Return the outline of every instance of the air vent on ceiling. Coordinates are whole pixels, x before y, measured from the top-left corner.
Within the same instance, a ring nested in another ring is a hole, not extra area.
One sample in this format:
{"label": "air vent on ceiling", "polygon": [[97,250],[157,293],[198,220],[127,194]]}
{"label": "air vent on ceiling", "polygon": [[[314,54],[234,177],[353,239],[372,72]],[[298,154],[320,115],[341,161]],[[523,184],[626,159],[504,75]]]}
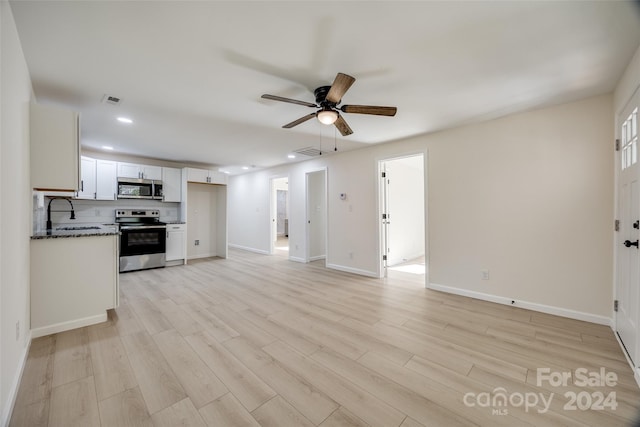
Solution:
{"label": "air vent on ceiling", "polygon": [[107,95],[105,94],[102,99],[102,102],[105,103],[115,105],[119,105],[121,102],[121,98],[115,96]]}
{"label": "air vent on ceiling", "polygon": [[317,156],[322,155],[322,152],[316,148],[310,147],[306,147],[308,148],[304,148],[296,150],[293,152],[303,155],[313,157]]}

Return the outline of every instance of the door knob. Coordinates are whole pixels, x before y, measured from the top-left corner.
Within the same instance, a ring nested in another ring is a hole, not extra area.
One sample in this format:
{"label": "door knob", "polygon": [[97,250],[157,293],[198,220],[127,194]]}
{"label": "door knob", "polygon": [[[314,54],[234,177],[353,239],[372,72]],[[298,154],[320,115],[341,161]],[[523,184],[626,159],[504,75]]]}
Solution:
{"label": "door knob", "polygon": [[632,242],[628,240],[627,239],[624,243],[624,245],[628,248],[632,246],[635,246],[637,249],[639,246],[639,241],[637,240],[634,242]]}

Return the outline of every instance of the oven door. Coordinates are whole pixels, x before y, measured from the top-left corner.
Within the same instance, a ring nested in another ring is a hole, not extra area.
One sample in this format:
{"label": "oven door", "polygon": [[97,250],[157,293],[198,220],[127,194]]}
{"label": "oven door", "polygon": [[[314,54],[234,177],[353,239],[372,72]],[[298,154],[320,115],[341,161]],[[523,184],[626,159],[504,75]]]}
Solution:
{"label": "oven door", "polygon": [[162,225],[154,226],[137,225],[135,226],[121,226],[120,247],[120,272],[138,270],[150,268],[164,267],[166,263],[166,226]]}

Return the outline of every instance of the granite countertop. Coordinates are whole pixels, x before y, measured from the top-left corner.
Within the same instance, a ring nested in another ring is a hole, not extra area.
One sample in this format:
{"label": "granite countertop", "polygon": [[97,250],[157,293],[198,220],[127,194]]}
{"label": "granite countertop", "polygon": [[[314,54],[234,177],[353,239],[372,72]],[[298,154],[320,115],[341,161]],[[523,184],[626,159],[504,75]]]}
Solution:
{"label": "granite countertop", "polygon": [[166,224],[186,224],[186,222],[184,221],[167,221]]}
{"label": "granite countertop", "polygon": [[46,231],[34,232],[31,238],[32,240],[41,239],[70,238],[79,237],[100,236],[119,235],[119,226],[96,224],[79,224],[77,225],[62,225],[54,227],[52,230]]}

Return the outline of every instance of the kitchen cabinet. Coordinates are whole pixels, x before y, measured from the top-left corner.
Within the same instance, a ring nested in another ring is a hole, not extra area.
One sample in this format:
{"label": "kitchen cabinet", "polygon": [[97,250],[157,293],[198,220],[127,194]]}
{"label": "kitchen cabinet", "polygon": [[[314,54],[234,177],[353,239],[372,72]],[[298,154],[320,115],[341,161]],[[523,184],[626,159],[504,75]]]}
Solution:
{"label": "kitchen cabinet", "polygon": [[184,261],[186,257],[186,246],[185,238],[186,224],[167,224],[166,251],[166,262],[175,261]]}
{"label": "kitchen cabinet", "polygon": [[204,169],[194,168],[187,168],[187,181],[189,182],[227,185],[227,174],[217,171]]}
{"label": "kitchen cabinet", "polygon": [[182,170],[177,168],[162,167],[163,202],[182,202]]}
{"label": "kitchen cabinet", "polygon": [[118,234],[109,235],[40,239],[31,240],[30,248],[31,260],[31,275],[30,308],[32,336],[37,337],[107,321],[107,310],[118,306]]}
{"label": "kitchen cabinet", "polygon": [[96,192],[96,160],[82,155],[80,165],[80,186],[76,196],[79,199],[94,199]]}
{"label": "kitchen cabinet", "polygon": [[162,180],[162,167],[129,163],[117,162],[117,176],[125,178],[132,178],[156,180]]}
{"label": "kitchen cabinet", "polygon": [[80,199],[111,200],[115,200],[117,190],[116,167],[116,162],[107,160],[95,159],[83,156],[81,158],[81,176],[80,187],[76,197]]}
{"label": "kitchen cabinet", "polygon": [[37,104],[30,104],[30,150],[31,188],[41,191],[62,191],[75,192],[79,190],[80,173],[79,124],[79,117],[78,113],[65,109]]}
{"label": "kitchen cabinet", "polygon": [[114,161],[96,159],[96,187],[95,200],[115,200],[117,191],[117,163]]}

